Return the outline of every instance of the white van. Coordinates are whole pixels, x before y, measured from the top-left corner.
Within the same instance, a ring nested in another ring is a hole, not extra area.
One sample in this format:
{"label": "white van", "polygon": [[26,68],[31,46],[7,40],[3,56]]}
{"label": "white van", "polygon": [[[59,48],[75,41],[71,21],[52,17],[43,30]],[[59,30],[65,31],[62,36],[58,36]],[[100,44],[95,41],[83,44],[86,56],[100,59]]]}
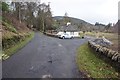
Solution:
{"label": "white van", "polygon": [[71,39],[75,36],[72,35],[68,32],[64,33],[66,32],[58,32],[57,35],[59,38],[64,39]]}

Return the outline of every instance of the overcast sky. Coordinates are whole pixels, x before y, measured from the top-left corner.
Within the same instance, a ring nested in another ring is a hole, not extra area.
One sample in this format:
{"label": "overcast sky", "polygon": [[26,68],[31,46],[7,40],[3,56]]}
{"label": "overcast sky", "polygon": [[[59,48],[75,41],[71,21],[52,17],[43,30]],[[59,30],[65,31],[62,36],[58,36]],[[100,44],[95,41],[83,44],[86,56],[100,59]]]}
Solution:
{"label": "overcast sky", "polygon": [[118,19],[118,3],[120,0],[41,0],[42,4],[43,2],[46,3],[50,2],[51,6],[51,9],[53,16],[64,16],[65,12],[69,13],[68,14],[68,16],[78,18],[84,20],[93,24],[96,22],[99,22],[104,24],[108,24],[109,22],[114,23],[116,23]]}

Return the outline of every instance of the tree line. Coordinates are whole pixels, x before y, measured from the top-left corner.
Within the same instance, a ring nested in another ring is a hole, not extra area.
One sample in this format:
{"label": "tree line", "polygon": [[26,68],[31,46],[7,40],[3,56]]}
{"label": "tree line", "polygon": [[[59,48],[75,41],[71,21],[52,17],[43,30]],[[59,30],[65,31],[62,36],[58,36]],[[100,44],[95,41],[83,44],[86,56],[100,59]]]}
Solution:
{"label": "tree line", "polygon": [[5,2],[0,2],[0,7],[2,11],[2,14],[6,14],[10,15],[9,14],[14,16],[18,19],[20,23],[23,22],[25,22],[29,28],[34,28],[40,31],[41,31],[45,32],[44,31],[53,29],[53,23],[52,14],[50,6],[50,3],[47,4],[38,2],[9,2],[11,3]]}

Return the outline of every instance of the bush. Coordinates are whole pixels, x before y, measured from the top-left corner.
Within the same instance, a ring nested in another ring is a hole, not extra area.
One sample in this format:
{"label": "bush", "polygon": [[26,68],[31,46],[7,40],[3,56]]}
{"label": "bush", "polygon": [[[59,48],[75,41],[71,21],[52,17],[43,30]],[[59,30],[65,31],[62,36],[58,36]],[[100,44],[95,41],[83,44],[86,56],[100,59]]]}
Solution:
{"label": "bush", "polygon": [[5,22],[2,22],[2,25],[4,25],[6,29],[12,32],[17,33],[17,30],[11,25]]}
{"label": "bush", "polygon": [[20,35],[16,35],[10,38],[2,38],[2,46],[3,50],[10,48],[12,46],[17,45],[15,44],[25,40],[25,38],[30,36],[29,32],[28,34]]}
{"label": "bush", "polygon": [[[9,11],[9,5],[7,3],[3,2],[0,3],[0,9],[2,7],[2,10],[4,12],[4,11]],[[3,3],[1,4],[1,3]],[[1,6],[2,5],[2,6]]]}

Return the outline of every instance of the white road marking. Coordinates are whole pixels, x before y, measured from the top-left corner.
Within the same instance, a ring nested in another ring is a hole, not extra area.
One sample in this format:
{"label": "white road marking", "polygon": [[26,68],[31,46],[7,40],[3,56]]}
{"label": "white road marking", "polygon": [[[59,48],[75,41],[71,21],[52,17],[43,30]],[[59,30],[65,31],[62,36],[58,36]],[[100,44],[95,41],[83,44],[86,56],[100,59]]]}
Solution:
{"label": "white road marking", "polygon": [[60,47],[62,47],[62,45],[60,44],[57,45]]}
{"label": "white road marking", "polygon": [[43,75],[42,78],[49,78],[46,80],[50,80],[48,79],[53,77],[49,74],[50,75]]}
{"label": "white road marking", "polygon": [[33,66],[29,69],[32,70],[33,70],[34,67]]}

